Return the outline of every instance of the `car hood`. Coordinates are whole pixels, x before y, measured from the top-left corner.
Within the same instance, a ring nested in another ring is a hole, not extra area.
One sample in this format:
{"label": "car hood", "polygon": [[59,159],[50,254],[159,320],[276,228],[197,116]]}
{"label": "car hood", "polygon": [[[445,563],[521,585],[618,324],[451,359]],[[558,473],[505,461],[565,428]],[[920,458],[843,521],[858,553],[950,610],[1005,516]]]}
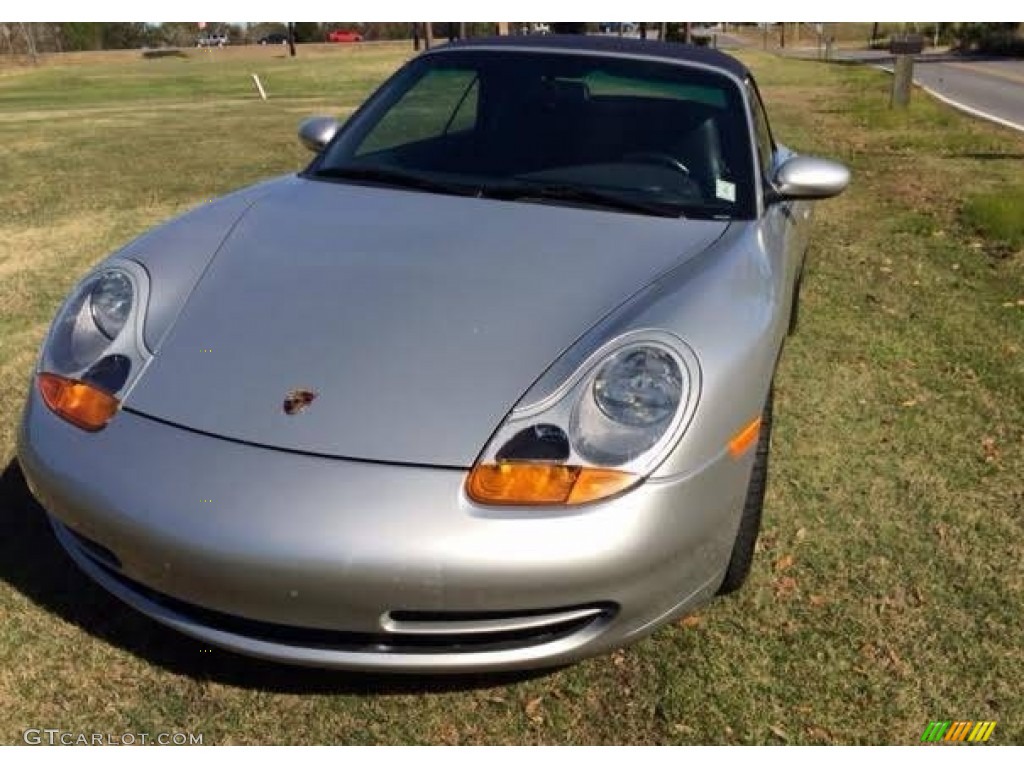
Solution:
{"label": "car hood", "polygon": [[[728,226],[722,222],[688,221],[557,206],[487,200],[295,179],[280,184],[252,204],[226,237],[124,404],[126,408],[182,426],[256,444],[337,457],[468,468],[505,415],[542,372],[587,329],[666,270],[709,247]],[[283,405],[290,392],[301,389],[317,394],[306,409],[288,416]]]}

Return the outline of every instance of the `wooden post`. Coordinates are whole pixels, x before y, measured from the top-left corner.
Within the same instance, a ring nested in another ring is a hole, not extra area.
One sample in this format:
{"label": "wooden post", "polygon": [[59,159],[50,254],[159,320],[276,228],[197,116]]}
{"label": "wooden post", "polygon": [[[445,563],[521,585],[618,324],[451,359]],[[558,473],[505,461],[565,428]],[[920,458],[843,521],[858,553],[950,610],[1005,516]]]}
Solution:
{"label": "wooden post", "polygon": [[432,22],[424,22],[424,46],[427,51],[432,48],[434,43]]}
{"label": "wooden post", "polygon": [[640,39],[645,40],[647,39],[647,22],[639,22],[639,35]]}
{"label": "wooden post", "polygon": [[664,42],[667,38],[667,22],[659,22],[659,40]]}
{"label": "wooden post", "polygon": [[692,44],[692,22],[684,22],[684,43],[688,44]]}
{"label": "wooden post", "polygon": [[764,21],[763,26],[763,49],[768,50],[768,33],[769,35],[768,27],[768,23]]}
{"label": "wooden post", "polygon": [[458,35],[460,39],[464,40],[467,36],[467,27],[466,22],[462,21],[463,22],[458,22]]}
{"label": "wooden post", "polygon": [[505,21],[506,22],[498,22],[498,36],[507,36],[509,33],[509,22]]}
{"label": "wooden post", "polygon": [[295,22],[287,22],[287,37],[290,55],[292,57],[296,57],[295,34]]}
{"label": "wooden post", "polygon": [[913,70],[914,56],[909,54],[897,54],[895,58],[892,93],[890,106],[894,108],[905,108],[909,106],[913,79]]}

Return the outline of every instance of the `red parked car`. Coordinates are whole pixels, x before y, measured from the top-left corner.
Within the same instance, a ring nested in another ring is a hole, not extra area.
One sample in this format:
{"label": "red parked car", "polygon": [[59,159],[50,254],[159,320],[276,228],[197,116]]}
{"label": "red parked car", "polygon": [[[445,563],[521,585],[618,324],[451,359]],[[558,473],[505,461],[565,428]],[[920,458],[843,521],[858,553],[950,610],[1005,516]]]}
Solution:
{"label": "red parked car", "polygon": [[333,30],[328,37],[328,41],[334,43],[345,43],[362,42],[363,38],[362,35],[357,32],[350,30]]}

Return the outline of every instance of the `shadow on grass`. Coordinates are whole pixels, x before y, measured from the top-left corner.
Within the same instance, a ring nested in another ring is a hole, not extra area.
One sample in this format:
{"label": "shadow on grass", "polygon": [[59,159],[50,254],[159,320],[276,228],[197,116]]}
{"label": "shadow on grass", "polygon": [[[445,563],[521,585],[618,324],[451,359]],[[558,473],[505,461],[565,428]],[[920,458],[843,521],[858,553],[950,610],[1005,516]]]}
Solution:
{"label": "shadow on grass", "polygon": [[963,153],[948,155],[945,156],[954,159],[965,159],[985,161],[994,160],[1015,160],[1024,159],[1024,153],[1004,152],[973,152],[969,153]]}
{"label": "shadow on grass", "polygon": [[142,52],[143,58],[148,59],[173,58],[188,58],[187,54],[180,50],[176,49],[151,49]]}
{"label": "shadow on grass", "polygon": [[160,625],[121,603],[81,573],[64,553],[50,527],[43,509],[32,497],[19,466],[13,459],[0,475],[0,531],[0,578],[44,609],[100,639],[125,650],[171,672],[200,680],[209,680],[245,688],[292,693],[382,694],[437,693],[503,686],[548,674],[550,670],[538,672],[440,676],[434,677],[390,674],[354,673],[280,665],[253,659],[208,646]]}

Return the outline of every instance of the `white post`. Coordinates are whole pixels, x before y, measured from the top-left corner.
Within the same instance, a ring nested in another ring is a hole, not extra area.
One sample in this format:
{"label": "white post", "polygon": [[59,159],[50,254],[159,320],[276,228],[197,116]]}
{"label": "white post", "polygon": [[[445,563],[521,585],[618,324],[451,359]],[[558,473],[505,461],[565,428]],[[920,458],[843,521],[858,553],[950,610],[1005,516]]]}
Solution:
{"label": "white post", "polygon": [[262,100],[267,101],[267,96],[259,78],[257,74],[253,73],[252,78],[258,90]]}

